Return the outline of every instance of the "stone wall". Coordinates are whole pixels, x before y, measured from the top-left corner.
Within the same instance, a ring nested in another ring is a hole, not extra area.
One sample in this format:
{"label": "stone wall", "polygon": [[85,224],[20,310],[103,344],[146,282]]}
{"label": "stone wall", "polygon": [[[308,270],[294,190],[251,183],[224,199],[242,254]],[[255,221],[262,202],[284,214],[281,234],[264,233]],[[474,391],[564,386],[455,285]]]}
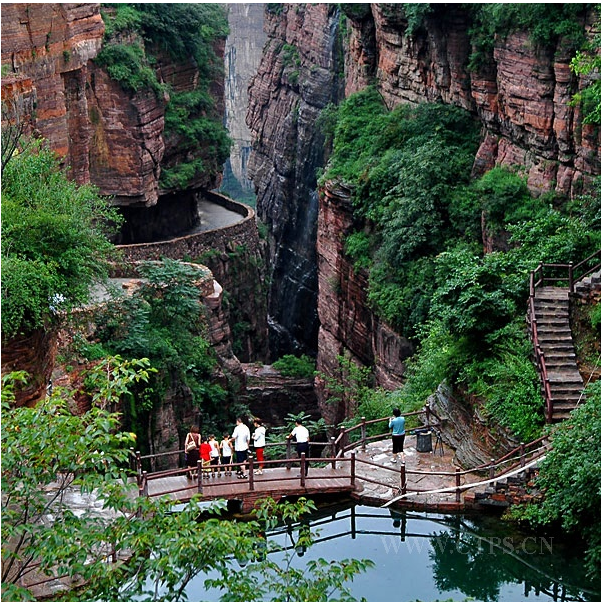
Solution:
{"label": "stone wall", "polygon": [[139,261],[158,260],[163,257],[180,260],[198,261],[209,268],[229,298],[223,307],[225,323],[231,331],[235,330],[237,345],[233,352],[243,361],[265,360],[268,354],[267,315],[265,289],[265,274],[263,260],[263,247],[259,237],[254,210],[250,207],[214,192],[204,191],[203,197],[243,216],[240,222],[224,227],[163,241],[118,246],[125,265]]}

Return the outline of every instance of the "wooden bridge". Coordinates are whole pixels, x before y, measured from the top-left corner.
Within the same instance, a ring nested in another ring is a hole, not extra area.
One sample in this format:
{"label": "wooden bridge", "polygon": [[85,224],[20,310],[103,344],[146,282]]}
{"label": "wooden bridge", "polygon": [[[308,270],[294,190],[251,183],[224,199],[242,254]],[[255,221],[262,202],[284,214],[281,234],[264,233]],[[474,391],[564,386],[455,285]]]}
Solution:
{"label": "wooden bridge", "polygon": [[[286,446],[286,458],[264,460],[263,474],[253,474],[258,465],[251,452],[245,471],[248,477],[240,480],[235,474],[242,464],[221,465],[203,469],[200,462],[196,468],[173,468],[165,470],[143,470],[143,464],[154,466],[161,457],[183,453],[178,451],[146,456],[135,453],[138,490],[139,495],[152,497],[167,496],[175,501],[186,502],[198,494],[205,501],[220,499],[228,500],[231,510],[248,513],[260,499],[270,497],[278,500],[287,498],[333,496],[350,497],[388,504],[394,501],[397,506],[445,511],[465,509],[466,505],[463,496],[469,490],[504,479],[504,475],[517,474],[543,457],[547,449],[547,439],[541,438],[527,444],[522,444],[501,458],[469,470],[463,470],[453,465],[449,471],[450,459],[444,457],[443,445],[438,438],[433,451],[426,454],[428,467],[422,466],[421,458],[425,456],[412,447],[412,438],[424,433],[424,429],[408,430],[406,461],[396,465],[376,460],[369,453],[369,445],[377,441],[390,446],[388,432],[368,436],[369,427],[387,426],[388,418],[369,421],[362,419],[361,423],[348,429],[341,429],[339,436],[326,443],[313,442],[314,448],[322,446],[322,456],[309,459],[292,457],[290,441],[271,443],[266,447]],[[406,417],[424,414],[429,429],[437,436],[438,424],[429,424],[434,415],[426,405],[421,411],[405,414]],[[305,464],[308,460],[311,466],[305,476]]]}

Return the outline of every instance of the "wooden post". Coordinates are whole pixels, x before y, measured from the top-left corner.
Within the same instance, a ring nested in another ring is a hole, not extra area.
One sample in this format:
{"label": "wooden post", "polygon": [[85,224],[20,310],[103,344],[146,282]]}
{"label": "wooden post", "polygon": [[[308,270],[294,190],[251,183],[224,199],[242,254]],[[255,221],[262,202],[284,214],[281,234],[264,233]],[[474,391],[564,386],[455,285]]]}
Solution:
{"label": "wooden post", "polygon": [[351,450],[350,465],[350,483],[353,488],[355,488],[355,476],[356,478],[355,470],[355,466],[356,454],[355,450]]}
{"label": "wooden post", "polygon": [[142,477],[143,484],[142,491],[142,495],[146,497],[148,497],[148,485],[147,472],[143,470]]}
{"label": "wooden post", "polygon": [[430,409],[430,405],[428,401],[425,404],[425,414],[427,427],[431,426],[430,425],[430,413],[431,415]]}
{"label": "wooden post", "polygon": [[344,455],[346,444],[346,431],[345,427],[341,427],[340,434],[340,441],[341,449]]}
{"label": "wooden post", "polygon": [[356,537],[357,532],[356,527],[356,517],[355,504],[351,509],[351,513],[350,517],[351,521],[351,535],[352,539],[355,539]]}
{"label": "wooden post", "polygon": [[406,469],[405,462],[402,462],[400,466],[400,486],[401,494],[404,495],[407,493],[407,482]]}
{"label": "wooden post", "polygon": [[361,443],[362,451],[366,451],[366,420],[365,416],[362,416],[361,421]]}
{"label": "wooden post", "polygon": [[250,454],[249,457],[248,468],[249,486],[249,490],[252,491],[254,490],[254,469],[253,454]]}
{"label": "wooden post", "polygon": [[460,468],[456,467],[455,471],[456,492],[456,503],[460,503],[461,499],[461,495],[460,484],[461,486],[460,477]]}
{"label": "wooden post", "polygon": [[141,456],[140,451],[136,451],[136,462],[137,478],[138,486],[141,487],[142,485],[142,471]]}
{"label": "wooden post", "polygon": [[305,473],[306,457],[304,451],[301,455],[300,468],[301,470],[300,474],[301,484],[302,487],[305,487]]}
{"label": "wooden post", "polygon": [[[292,443],[290,438],[287,438],[286,443],[286,460],[290,460],[292,456],[291,447],[292,447]],[[286,465],[286,469],[289,470],[291,469],[291,464],[289,461]]]}
{"label": "wooden post", "polygon": [[493,479],[495,476],[495,461],[494,459],[490,459],[489,474],[489,479]]}
{"label": "wooden post", "polygon": [[202,472],[202,460],[198,459],[200,460],[197,460],[197,488],[199,493],[202,493],[202,479],[203,475]]}
{"label": "wooden post", "polygon": [[569,291],[570,293],[574,293],[574,279],[573,262],[571,261],[570,260],[568,268],[569,280]]}
{"label": "wooden post", "polygon": [[331,456],[332,460],[331,465],[332,463],[332,469],[336,469],[336,440],[334,436],[330,436],[331,452]]}
{"label": "wooden post", "polygon": [[525,445],[522,441],[520,444],[520,464],[521,468],[525,466]]}

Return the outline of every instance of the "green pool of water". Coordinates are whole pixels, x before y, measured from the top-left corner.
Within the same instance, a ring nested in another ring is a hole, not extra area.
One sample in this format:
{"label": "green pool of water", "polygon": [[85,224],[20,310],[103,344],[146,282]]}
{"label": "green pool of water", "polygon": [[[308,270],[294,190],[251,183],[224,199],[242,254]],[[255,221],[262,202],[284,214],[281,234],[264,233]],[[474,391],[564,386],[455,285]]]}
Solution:
{"label": "green pool of water", "polygon": [[[533,601],[540,602],[555,600],[592,602],[600,600],[600,583],[590,583],[585,577],[581,550],[559,536],[541,536],[516,530],[496,516],[472,515],[446,515],[412,512],[398,512],[387,509],[353,505],[323,508],[308,522],[317,542],[307,550],[295,549],[295,532],[285,529],[277,530],[268,536],[294,554],[293,566],[301,567],[310,559],[341,560],[345,558],[369,558],[376,564],[374,568],[354,579],[351,589],[357,599],[364,597],[370,602],[413,601],[431,602],[438,600],[501,602]],[[205,592],[204,576],[199,576],[188,588],[190,599],[219,600],[219,592]]]}

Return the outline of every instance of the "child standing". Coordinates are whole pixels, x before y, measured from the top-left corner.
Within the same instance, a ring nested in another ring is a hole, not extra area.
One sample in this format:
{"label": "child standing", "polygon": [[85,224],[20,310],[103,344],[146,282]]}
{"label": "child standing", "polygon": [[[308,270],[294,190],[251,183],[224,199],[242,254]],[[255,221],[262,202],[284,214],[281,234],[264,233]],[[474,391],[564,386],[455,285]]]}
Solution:
{"label": "child standing", "polygon": [[211,447],[206,437],[204,437],[201,444],[200,449],[200,457],[202,461],[203,478],[209,477],[210,468],[211,452]]}
{"label": "child standing", "polygon": [[225,471],[230,477],[232,473],[231,465],[232,461],[233,449],[231,441],[228,433],[225,433],[221,442],[220,441],[220,446],[222,457],[222,464],[226,466]]}
{"label": "child standing", "polygon": [[255,418],[254,423],[255,429],[252,436],[254,443],[254,448],[258,464],[258,470],[255,471],[255,474],[263,475],[264,461],[264,450],[266,443],[265,437],[266,433],[266,430],[262,422],[259,418]]}
{"label": "child standing", "polygon": [[210,458],[210,463],[212,467],[211,477],[221,476],[221,474],[218,467],[220,462],[220,452],[219,443],[215,440],[215,435],[211,434],[209,436],[208,442],[211,447]]}

